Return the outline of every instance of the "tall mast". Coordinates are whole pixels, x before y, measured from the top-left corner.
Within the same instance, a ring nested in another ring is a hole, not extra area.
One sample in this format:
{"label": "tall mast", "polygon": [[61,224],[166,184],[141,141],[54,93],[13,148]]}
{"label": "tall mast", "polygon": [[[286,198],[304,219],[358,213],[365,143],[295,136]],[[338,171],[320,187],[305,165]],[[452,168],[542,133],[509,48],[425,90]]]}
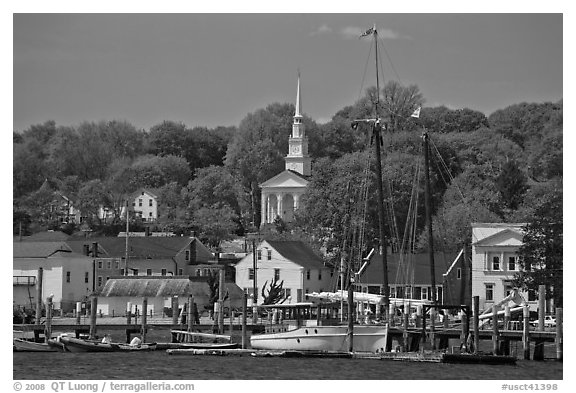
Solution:
{"label": "tall mast", "polygon": [[381,150],[382,139],[381,138],[381,131],[382,125],[380,120],[378,111],[380,86],[379,88],[378,51],[377,31],[374,25],[373,32],[375,47],[376,84],[377,92],[374,116],[376,120],[373,124],[373,130],[375,151],[376,179],[378,194],[378,211],[379,227],[380,245],[382,257],[383,273],[383,286],[384,308],[384,319],[389,320],[389,284],[388,277],[387,254],[386,237],[384,229],[384,199],[382,179]]}
{"label": "tall mast", "polygon": [[128,267],[129,247],[129,213],[128,209],[129,205],[128,199],[127,198],[125,207],[126,213],[126,229],[125,250],[125,270],[124,275],[128,277]]}
{"label": "tall mast", "polygon": [[437,291],[435,279],[434,245],[433,244],[432,218],[431,213],[431,196],[430,185],[429,162],[429,137],[427,132],[425,129],[423,136],[424,151],[425,171],[425,196],[426,218],[429,248],[429,261],[431,280],[432,300],[434,304],[437,302]]}

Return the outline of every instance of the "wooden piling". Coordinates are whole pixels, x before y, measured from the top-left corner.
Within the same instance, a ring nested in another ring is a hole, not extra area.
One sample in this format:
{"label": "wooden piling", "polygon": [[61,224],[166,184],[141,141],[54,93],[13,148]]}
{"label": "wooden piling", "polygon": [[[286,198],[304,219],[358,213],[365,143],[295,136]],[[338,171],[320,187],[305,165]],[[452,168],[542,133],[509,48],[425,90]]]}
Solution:
{"label": "wooden piling", "polygon": [[523,357],[526,361],[530,359],[530,354],[529,331],[529,313],[530,313],[528,304],[527,306],[526,304],[523,309],[523,335],[522,339],[523,343]]}
{"label": "wooden piling", "polygon": [[556,360],[563,361],[563,308],[557,306],[556,311],[556,334],[555,338],[556,350]]}
{"label": "wooden piling", "polygon": [[493,304],[492,309],[492,345],[493,353],[496,355],[500,354],[499,353],[498,340],[498,306]]}
{"label": "wooden piling", "polygon": [[90,329],[90,338],[95,340],[96,336],[96,327],[97,305],[97,296],[93,294],[91,298]]}
{"label": "wooden piling", "polygon": [[187,331],[190,332],[193,330],[194,319],[193,312],[193,307],[194,299],[193,295],[189,295],[188,299],[187,316]]}
{"label": "wooden piling", "polygon": [[45,336],[45,343],[48,343],[48,341],[51,337],[52,330],[52,326],[53,304],[53,297],[49,296],[46,301],[46,315]]}
{"label": "wooden piling", "polygon": [[172,322],[173,326],[178,324],[179,310],[179,300],[178,296],[174,296],[171,298],[172,316]]}
{"label": "wooden piling", "polygon": [[76,302],[76,324],[79,325],[80,325],[81,321],[82,305],[82,302]]}
{"label": "wooden piling", "polygon": [[143,343],[146,342],[147,316],[148,301],[147,297],[144,297],[142,301],[142,314],[141,329],[141,333],[142,337],[141,339]]}
{"label": "wooden piling", "polygon": [[416,310],[416,320],[415,322],[416,328],[420,328],[421,327],[422,313],[422,305],[417,305]]}
{"label": "wooden piling", "polygon": [[353,338],[354,314],[353,316],[354,310],[354,303],[352,283],[349,283],[348,294],[348,303],[347,307],[348,313],[348,330],[347,334],[348,344],[348,352],[353,352]]}
{"label": "wooden piling", "polygon": [[430,335],[431,349],[434,350],[436,349],[435,336],[435,326],[436,314],[436,310],[433,306],[430,310]]}
{"label": "wooden piling", "polygon": [[39,266],[37,275],[36,300],[36,311],[35,322],[36,326],[41,324],[42,306],[43,279],[43,268]]}
{"label": "wooden piling", "polygon": [[131,323],[131,302],[127,302],[127,312],[126,310],[127,325],[130,325]]}
{"label": "wooden piling", "polygon": [[510,307],[507,303],[504,308],[504,320],[503,329],[505,330],[509,330],[509,323],[511,319],[511,316]]}
{"label": "wooden piling", "polygon": [[224,307],[225,285],[225,271],[223,267],[219,273],[219,287],[218,310],[218,330],[219,334],[224,334]]}
{"label": "wooden piling", "polygon": [[242,349],[246,349],[247,347],[246,324],[247,326],[247,302],[248,294],[244,291],[242,298]]}
{"label": "wooden piling", "polygon": [[538,330],[540,331],[544,331],[544,324],[546,309],[546,286],[544,285],[539,285],[538,288]]}
{"label": "wooden piling", "polygon": [[409,323],[409,319],[410,307],[408,303],[404,303],[403,324],[403,352],[407,352],[409,349],[409,342],[408,344],[409,337],[408,333]]}
{"label": "wooden piling", "polygon": [[479,296],[474,296],[473,299],[473,331],[474,329],[473,353],[478,353],[479,341]]}

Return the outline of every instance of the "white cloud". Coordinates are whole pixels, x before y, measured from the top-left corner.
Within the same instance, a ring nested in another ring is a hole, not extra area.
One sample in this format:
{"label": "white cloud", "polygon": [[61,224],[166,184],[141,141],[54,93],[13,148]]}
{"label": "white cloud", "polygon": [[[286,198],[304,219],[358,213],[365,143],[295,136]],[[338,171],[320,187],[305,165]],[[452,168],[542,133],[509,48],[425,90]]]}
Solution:
{"label": "white cloud", "polygon": [[314,31],[309,34],[312,36],[314,36],[322,34],[328,34],[332,32],[332,28],[331,28],[325,24],[323,24]]}

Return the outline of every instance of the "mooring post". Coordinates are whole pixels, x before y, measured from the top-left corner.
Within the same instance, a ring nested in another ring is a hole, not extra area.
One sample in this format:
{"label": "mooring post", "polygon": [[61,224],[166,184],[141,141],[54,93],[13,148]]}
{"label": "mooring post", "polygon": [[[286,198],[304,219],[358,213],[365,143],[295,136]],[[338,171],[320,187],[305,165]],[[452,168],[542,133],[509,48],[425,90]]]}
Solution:
{"label": "mooring post", "polygon": [[127,302],[126,319],[127,317],[127,325],[131,325],[131,309],[132,305],[131,302]]}
{"label": "mooring post", "polygon": [[91,298],[91,308],[90,329],[90,338],[95,340],[96,336],[96,327],[97,305],[97,297],[94,293]]}
{"label": "mooring post", "polygon": [[479,296],[474,296],[473,299],[473,308],[472,312],[473,316],[474,341],[473,347],[473,351],[475,354],[478,352],[479,342]]}
{"label": "mooring post", "polygon": [[563,308],[557,306],[556,311],[556,333],[555,337],[556,351],[556,359],[559,361],[563,361]]}
{"label": "mooring post", "polygon": [[395,327],[395,319],[394,321],[395,309],[396,308],[395,304],[390,304],[389,307],[389,326],[393,327],[394,325]]}
{"label": "mooring post", "polygon": [[423,352],[425,344],[427,340],[426,339],[426,307],[422,307],[422,324],[421,343],[421,349]]}
{"label": "mooring post", "polygon": [[246,324],[247,326],[247,300],[248,296],[246,292],[244,291],[242,298],[242,349],[246,349],[247,347]]}
{"label": "mooring post", "polygon": [[354,320],[354,303],[353,288],[352,283],[349,283],[348,294],[348,330],[347,334],[348,342],[348,352],[353,352],[353,342]]}
{"label": "mooring post", "polygon": [[544,285],[539,285],[538,288],[538,330],[540,331],[544,331],[544,324],[546,308],[546,286]]}
{"label": "mooring post", "polygon": [[416,328],[420,328],[421,327],[422,313],[422,305],[417,305],[416,310],[416,320],[415,322]]}
{"label": "mooring post", "polygon": [[193,330],[194,319],[193,312],[193,307],[194,299],[193,295],[189,295],[188,299],[187,316],[187,331],[190,332]]}
{"label": "mooring post", "polygon": [[46,316],[45,337],[45,343],[48,343],[48,341],[51,337],[52,329],[52,325],[53,303],[53,297],[52,295],[47,298],[46,303]]}
{"label": "mooring post", "polygon": [[81,321],[82,305],[82,302],[76,302],[76,324],[79,325],[80,325]]}
{"label": "mooring post", "polygon": [[434,350],[436,349],[435,336],[435,326],[436,314],[436,310],[433,306],[430,310],[430,335],[431,349]]}
{"label": "mooring post", "polygon": [[492,309],[492,341],[493,353],[496,355],[500,354],[499,353],[498,342],[498,306],[493,304]]}
{"label": "mooring post", "polygon": [[507,303],[504,308],[504,322],[503,329],[505,330],[509,330],[509,325],[511,318],[510,306]]}
{"label": "mooring post", "polygon": [[36,299],[36,307],[35,324],[40,326],[41,322],[42,308],[43,275],[43,268],[39,266],[37,276]]}
{"label": "mooring post", "polygon": [[464,352],[468,352],[469,348],[468,347],[467,341],[469,333],[469,318],[468,313],[461,311],[458,313],[460,314],[461,326],[461,333],[460,337],[461,341],[460,347],[466,351]]}
{"label": "mooring post", "polygon": [[523,309],[523,335],[522,339],[523,343],[523,352],[524,356],[523,356],[525,360],[529,360],[530,358],[530,354],[529,331],[529,313],[530,315],[529,306],[525,305]]}
{"label": "mooring post", "polygon": [[147,317],[147,313],[148,301],[147,297],[144,297],[142,301],[142,316],[141,327],[142,342],[143,344],[146,340],[146,333]]}
{"label": "mooring post", "polygon": [[179,300],[178,296],[174,296],[171,298],[172,316],[172,325],[176,325],[178,324],[179,312]]}
{"label": "mooring post", "polygon": [[409,342],[408,344],[409,338],[408,332],[409,324],[409,319],[410,307],[408,303],[404,304],[403,325],[404,326],[403,333],[403,351],[405,352],[409,351]]}
{"label": "mooring post", "polygon": [[223,334],[224,330],[224,307],[225,285],[225,271],[223,267],[219,273],[219,287],[218,310],[218,330],[219,334]]}

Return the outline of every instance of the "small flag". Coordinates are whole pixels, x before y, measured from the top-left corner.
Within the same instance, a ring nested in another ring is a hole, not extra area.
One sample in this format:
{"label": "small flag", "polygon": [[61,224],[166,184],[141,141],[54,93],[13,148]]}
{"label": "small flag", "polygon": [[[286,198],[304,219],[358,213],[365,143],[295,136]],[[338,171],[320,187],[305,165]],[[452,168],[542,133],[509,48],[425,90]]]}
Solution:
{"label": "small flag", "polygon": [[363,33],[360,37],[360,38],[363,37],[371,35],[374,33],[375,29],[376,28],[372,27],[370,28]]}
{"label": "small flag", "polygon": [[421,107],[418,107],[411,115],[411,117],[419,118],[420,114]]}

